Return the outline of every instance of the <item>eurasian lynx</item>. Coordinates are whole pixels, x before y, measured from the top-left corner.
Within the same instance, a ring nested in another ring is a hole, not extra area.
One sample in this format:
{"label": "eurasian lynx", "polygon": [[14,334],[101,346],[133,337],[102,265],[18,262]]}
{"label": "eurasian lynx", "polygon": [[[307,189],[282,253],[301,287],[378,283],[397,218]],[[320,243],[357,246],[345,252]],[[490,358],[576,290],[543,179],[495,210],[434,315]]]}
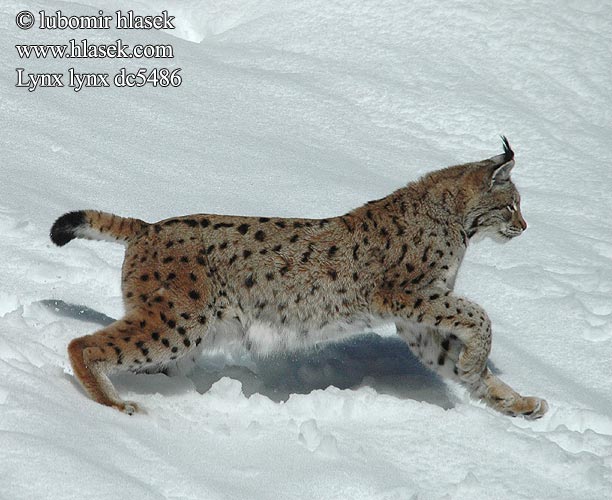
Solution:
{"label": "eurasian lynx", "polygon": [[153,224],[96,211],[70,212],[57,219],[51,230],[51,240],[61,246],[76,238],[121,240],[127,246],[122,275],[122,284],[126,316],[94,334],[73,340],[67,348],[75,375],[93,400],[131,414],[138,409],[134,403],[122,401],[107,376],[118,371],[139,371],[163,367],[204,348],[226,342],[238,342],[251,351],[263,353],[304,348],[321,341],[336,340],[370,327],[375,323],[395,323],[397,331],[424,364],[444,376],[463,383],[471,393],[502,413],[538,419],[548,410],[545,400],[519,395],[490,372],[486,365],[491,345],[491,324],[483,308],[453,292],[456,275],[471,237],[482,233],[504,242],[521,234],[526,226],[519,207],[519,195],[510,177],[515,155],[504,137],[504,153],[489,159],[435,171],[381,199],[370,202],[342,216],[324,219],[297,219],[211,215],[176,217]]}

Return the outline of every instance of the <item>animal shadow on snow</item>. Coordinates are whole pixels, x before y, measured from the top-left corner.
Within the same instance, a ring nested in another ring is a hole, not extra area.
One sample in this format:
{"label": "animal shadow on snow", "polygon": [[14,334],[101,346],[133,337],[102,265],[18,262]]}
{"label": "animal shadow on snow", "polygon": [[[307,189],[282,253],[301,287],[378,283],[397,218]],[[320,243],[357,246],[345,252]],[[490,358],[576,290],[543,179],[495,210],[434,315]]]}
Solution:
{"label": "animal shadow on snow", "polygon": [[[168,396],[193,391],[194,386],[199,393],[204,393],[221,378],[228,377],[241,382],[243,392],[247,397],[255,393],[265,395],[275,402],[286,401],[291,394],[304,394],[331,386],[343,389],[367,386],[382,394],[431,403],[446,409],[453,407],[455,398],[449,391],[447,385],[436,375],[425,368],[412,353],[401,339],[368,333],[337,343],[328,343],[306,351],[261,357],[253,356],[245,351],[224,353],[204,353],[189,374],[169,377],[163,374],[121,375],[113,377],[119,390],[147,394],[159,393]],[[43,300],[39,302],[57,315],[106,326],[116,320],[108,316],[85,306],[70,304],[60,300]],[[496,373],[495,366],[489,366]]]}

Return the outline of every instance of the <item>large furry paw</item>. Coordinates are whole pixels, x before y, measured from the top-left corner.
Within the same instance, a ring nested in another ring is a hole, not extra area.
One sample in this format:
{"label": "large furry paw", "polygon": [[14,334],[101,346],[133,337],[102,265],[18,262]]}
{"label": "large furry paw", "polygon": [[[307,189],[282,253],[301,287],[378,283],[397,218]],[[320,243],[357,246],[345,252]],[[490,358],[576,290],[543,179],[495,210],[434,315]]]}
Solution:
{"label": "large furry paw", "polygon": [[549,406],[546,400],[540,398],[534,397],[526,397],[522,399],[527,401],[529,409],[518,414],[525,418],[531,420],[539,419],[547,413]]}
{"label": "large furry paw", "polygon": [[521,416],[530,420],[540,419],[549,409],[548,403],[543,399],[535,397],[520,397],[509,401],[504,401],[500,410],[504,413],[511,416]]}
{"label": "large furry paw", "polygon": [[128,415],[132,415],[136,413],[145,413],[141,407],[134,402],[130,401],[125,401],[120,403],[114,404],[112,407]]}

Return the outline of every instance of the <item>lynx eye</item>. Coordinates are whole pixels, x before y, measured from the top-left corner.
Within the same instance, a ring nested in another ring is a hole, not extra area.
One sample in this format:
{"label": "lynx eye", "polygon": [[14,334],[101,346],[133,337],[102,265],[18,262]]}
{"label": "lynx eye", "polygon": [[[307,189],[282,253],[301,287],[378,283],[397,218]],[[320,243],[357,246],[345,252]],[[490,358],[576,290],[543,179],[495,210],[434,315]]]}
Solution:
{"label": "lynx eye", "polygon": [[516,211],[517,209],[516,204],[512,205],[509,205],[505,207],[512,213]]}

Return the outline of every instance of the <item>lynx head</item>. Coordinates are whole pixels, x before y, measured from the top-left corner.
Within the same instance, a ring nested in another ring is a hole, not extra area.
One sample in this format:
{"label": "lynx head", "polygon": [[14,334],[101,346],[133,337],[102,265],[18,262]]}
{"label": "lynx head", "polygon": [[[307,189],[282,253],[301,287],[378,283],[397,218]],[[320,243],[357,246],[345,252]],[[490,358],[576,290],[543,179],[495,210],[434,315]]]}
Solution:
{"label": "lynx head", "polygon": [[506,137],[502,136],[504,153],[473,165],[475,174],[473,178],[472,192],[467,203],[464,221],[464,227],[468,236],[484,237],[488,236],[499,242],[506,242],[522,233],[528,227],[520,211],[520,195],[509,177],[514,164],[514,153],[511,148]]}

